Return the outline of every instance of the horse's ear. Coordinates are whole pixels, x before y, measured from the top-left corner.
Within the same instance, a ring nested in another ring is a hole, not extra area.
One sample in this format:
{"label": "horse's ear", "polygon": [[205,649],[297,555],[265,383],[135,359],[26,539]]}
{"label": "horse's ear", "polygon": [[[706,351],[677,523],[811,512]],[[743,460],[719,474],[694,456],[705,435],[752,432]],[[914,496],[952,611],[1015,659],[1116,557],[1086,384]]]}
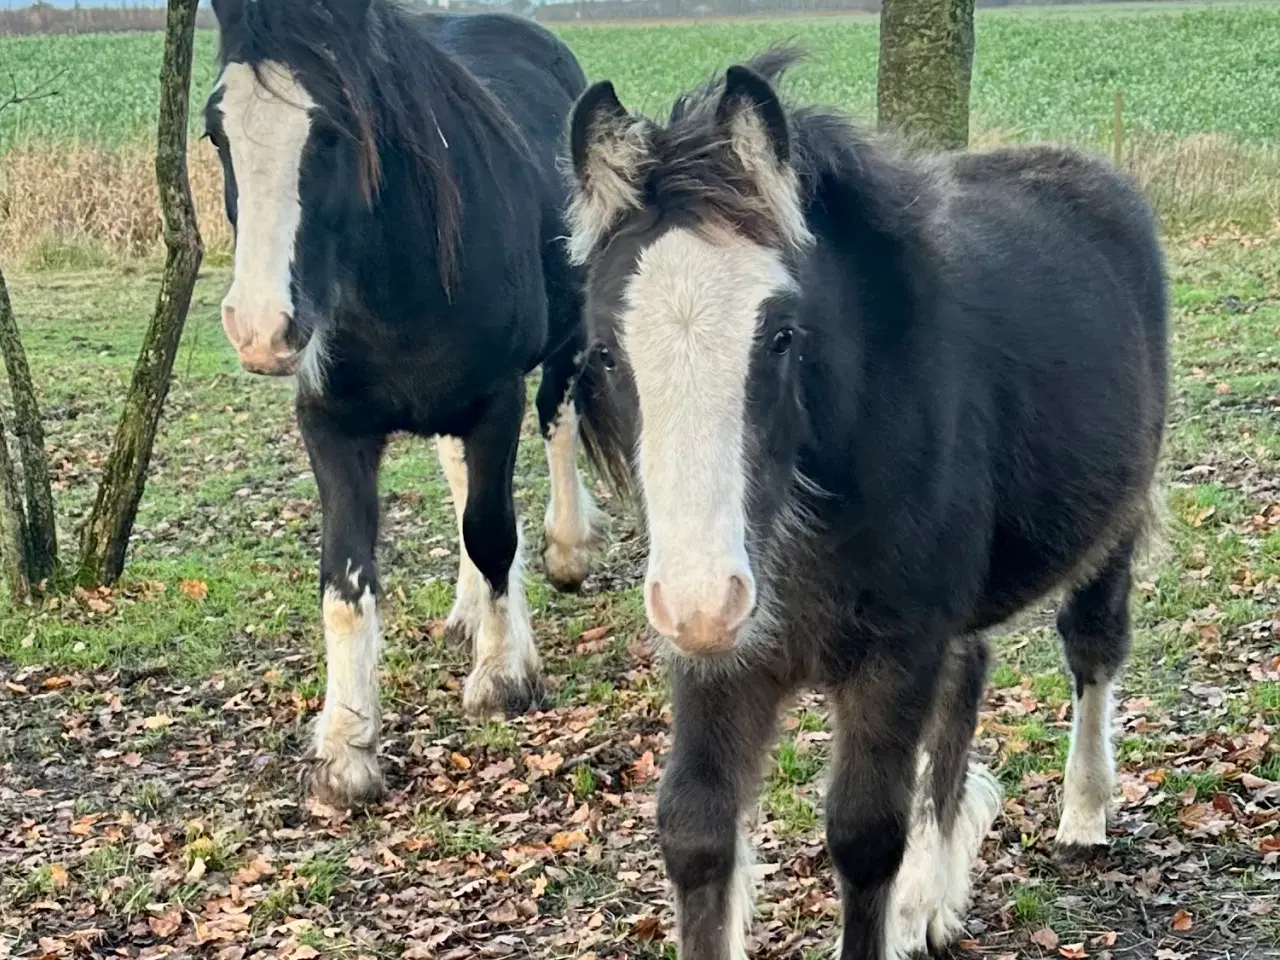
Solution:
{"label": "horse's ear", "polygon": [[581,182],[588,167],[590,153],[613,133],[630,119],[627,111],[618,98],[613,84],[608,80],[598,82],[587,89],[578,100],[573,109],[570,125],[570,148],[575,175]]}
{"label": "horse's ear", "polygon": [[732,136],[735,147],[740,153],[747,150],[758,152],[767,150],[778,165],[786,165],[790,157],[790,137],[785,111],[769,81],[748,67],[739,65],[730,67],[726,73],[724,90],[716,110],[716,123]]}
{"label": "horse's ear", "polygon": [[212,9],[220,29],[224,31],[230,26],[240,21],[243,15],[246,0],[211,0]]}
{"label": "horse's ear", "polygon": [[651,157],[650,140],[651,125],[645,119],[631,116],[620,101],[612,84],[602,80],[581,94],[570,119],[569,146],[574,178],[574,194],[568,211],[571,229],[570,254],[574,262],[584,263],[624,212],[642,208],[642,184]]}
{"label": "horse's ear", "polygon": [[768,80],[749,67],[735,66],[727,70],[723,93],[716,109],[715,122],[741,167],[754,185],[761,199],[772,209],[782,240],[794,249],[803,249],[812,243],[812,236],[808,227],[796,171],[790,163],[792,156],[789,126],[785,110]]}

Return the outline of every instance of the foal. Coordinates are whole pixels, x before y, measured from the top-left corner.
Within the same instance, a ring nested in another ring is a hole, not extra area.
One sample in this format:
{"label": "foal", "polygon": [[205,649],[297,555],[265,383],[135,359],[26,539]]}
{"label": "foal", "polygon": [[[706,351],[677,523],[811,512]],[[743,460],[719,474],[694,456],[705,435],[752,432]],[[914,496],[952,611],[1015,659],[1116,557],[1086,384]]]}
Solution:
{"label": "foal", "polygon": [[988,659],[981,633],[1059,586],[1067,591],[1058,622],[1075,682],[1075,720],[1058,841],[1067,846],[1103,844],[1113,775],[1109,741],[1110,690],[1130,644],[1130,565],[1144,525],[1163,430],[1167,350],[1165,277],[1152,217],[1136,191],[1110,167],[1061,148],[1033,148],[905,160],[825,112],[783,107],[770,84],[795,56],[774,51],[681,98],[665,126],[627,113],[607,82],[586,91],[571,119],[573,255],[588,265],[587,312],[595,390],[583,413],[614,476],[635,467],[649,538],[644,609],[669,653],[675,736],[657,804],[661,846],[676,895],[681,960],[743,960],[751,894],[740,820],[751,804],[781,703],[801,684],[823,687],[833,708],[834,757],[826,803],[827,839],[843,899],[842,959],[897,958],[947,946],[962,932],[973,859],[1001,804],[995,778],[968,758]]}
{"label": "foal", "polygon": [[577,375],[584,342],[580,284],[563,251],[565,187],[555,162],[571,104],[586,82],[569,49],[541,27],[511,16],[414,14],[387,0],[213,0],[220,33],[221,73],[205,111],[207,131],[223,162],[227,212],[236,232],[233,281],[222,307],[223,326],[247,371],[298,375],[297,412],[324,510],[321,573],[328,676],[325,706],[316,730],[314,786],[323,798],[342,805],[368,800],[383,788],[375,753],[379,737],[377,579],[373,560],[378,518],[377,475],[386,437],[398,431],[436,437],[456,510],[461,542],[457,600],[448,624],[474,642],[474,668],[464,687],[464,706],[473,713],[524,710],[540,696],[540,664],[524,599],[512,484],[528,372],[542,363],[543,378],[537,402],[552,477],[545,560],[552,581],[575,587],[585,576],[595,510],[577,474]]}

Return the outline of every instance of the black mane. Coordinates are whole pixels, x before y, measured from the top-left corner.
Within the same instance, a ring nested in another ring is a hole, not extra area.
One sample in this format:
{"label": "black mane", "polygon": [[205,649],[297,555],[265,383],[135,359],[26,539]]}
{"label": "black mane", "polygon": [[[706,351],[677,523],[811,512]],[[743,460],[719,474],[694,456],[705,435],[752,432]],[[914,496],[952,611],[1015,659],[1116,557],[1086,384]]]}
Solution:
{"label": "black mane", "polygon": [[[462,200],[451,167],[443,117],[460,114],[516,150],[525,148],[522,134],[498,100],[449,52],[432,37],[437,15],[410,11],[394,0],[354,0],[344,7],[305,0],[255,0],[238,6],[236,20],[222,32],[219,64],[242,60],[257,70],[264,61],[278,61],[292,68],[338,133],[358,145],[359,190],[369,206],[377,201],[381,185],[381,152],[389,146],[406,154],[416,175],[414,200],[436,224],[440,281],[447,291],[457,280]],[[491,159],[481,140],[479,158],[487,167]]]}

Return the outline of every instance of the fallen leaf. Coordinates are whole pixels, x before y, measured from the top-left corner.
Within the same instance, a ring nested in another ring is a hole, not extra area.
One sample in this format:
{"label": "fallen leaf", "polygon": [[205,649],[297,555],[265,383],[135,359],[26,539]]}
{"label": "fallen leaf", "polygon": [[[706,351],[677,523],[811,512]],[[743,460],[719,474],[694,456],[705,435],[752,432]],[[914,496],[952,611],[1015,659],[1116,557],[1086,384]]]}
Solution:
{"label": "fallen leaf", "polygon": [[654,914],[643,918],[636,922],[631,928],[630,933],[633,938],[642,943],[649,943],[662,937],[661,920],[659,915]]}
{"label": "fallen leaf", "polygon": [[274,873],[274,868],[262,857],[257,857],[252,862],[236,871],[233,875],[232,879],[236,884],[246,886],[256,883],[261,879]]}
{"label": "fallen leaf", "polygon": [[1193,927],[1193,918],[1191,914],[1185,910],[1180,909],[1175,914],[1171,923],[1171,928],[1176,931],[1181,932],[1185,932],[1190,931]]}
{"label": "fallen leaf", "polygon": [[1074,944],[1064,945],[1059,948],[1059,954],[1063,957],[1069,960],[1080,960],[1089,956],[1084,947],[1084,942]]}
{"label": "fallen leaf", "polygon": [[50,878],[55,889],[65,889],[69,884],[69,878],[66,870],[61,864],[52,864],[50,867]]}
{"label": "fallen leaf", "polygon": [[127,766],[132,768],[136,768],[142,763],[142,759],[141,755],[135,752],[131,752],[121,756],[121,762]]}
{"label": "fallen leaf", "polygon": [[292,960],[312,960],[320,956],[319,952],[315,947],[304,944],[298,947],[291,955]]}
{"label": "fallen leaf", "polygon": [[1052,951],[1057,950],[1059,943],[1059,938],[1055,931],[1050,928],[1044,928],[1034,932],[1030,936],[1031,941],[1037,945],[1047,950]]}
{"label": "fallen leaf", "polygon": [[71,686],[73,682],[72,677],[61,675],[46,678],[41,684],[43,689],[48,690],[56,690]]}
{"label": "fallen leaf", "polygon": [[645,751],[640,758],[633,763],[632,767],[632,771],[634,782],[639,783],[645,782],[654,778],[656,772],[653,751]]}
{"label": "fallen leaf", "polygon": [[204,581],[191,579],[185,579],[180,582],[180,589],[187,597],[198,602],[206,598],[208,593],[208,589],[207,585]]}
{"label": "fallen leaf", "polygon": [[144,728],[151,731],[167,728],[173,724],[173,718],[167,715],[162,714],[158,714],[146,718],[143,722]]}
{"label": "fallen leaf", "polygon": [[148,917],[148,926],[154,936],[161,939],[168,938],[178,931],[182,924],[182,913],[176,911],[159,916]]}
{"label": "fallen leaf", "polygon": [[587,629],[578,638],[579,642],[591,642],[600,640],[607,636],[609,632],[609,627],[604,626]]}
{"label": "fallen leaf", "polygon": [[581,831],[555,833],[549,844],[555,852],[560,852],[584,845],[588,842],[587,836]]}
{"label": "fallen leaf", "polygon": [[494,923],[507,924],[515,923],[520,917],[515,906],[509,899],[487,912],[486,916]]}
{"label": "fallen leaf", "polygon": [[1118,935],[1116,931],[1108,931],[1094,937],[1090,941],[1090,945],[1096,947],[1111,947],[1115,945]]}

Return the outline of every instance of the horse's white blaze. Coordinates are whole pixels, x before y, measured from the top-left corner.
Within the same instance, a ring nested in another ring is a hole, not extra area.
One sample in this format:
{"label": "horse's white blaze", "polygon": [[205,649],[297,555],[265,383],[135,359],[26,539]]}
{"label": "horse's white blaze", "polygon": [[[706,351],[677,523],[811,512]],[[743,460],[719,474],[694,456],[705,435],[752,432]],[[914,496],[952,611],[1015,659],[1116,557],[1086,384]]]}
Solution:
{"label": "horse's white blaze", "polygon": [[1072,735],[1064,783],[1064,795],[1056,842],[1064,846],[1099,846],[1106,843],[1107,812],[1114,784],[1114,764],[1111,739],[1112,711],[1112,681],[1084,684],[1083,692],[1074,702]]}
{"label": "horse's white blaze", "polygon": [[273,62],[260,63],[257,77],[249,64],[228,63],[218,81],[223,93],[219,104],[223,130],[230,152],[238,197],[233,280],[222,306],[227,335],[246,362],[271,364],[288,352],[282,341],[288,317],[292,316],[291,268],[301,213],[299,178],[303,151],[311,130],[314,101],[286,67]]}
{"label": "horse's white blaze", "polygon": [[[375,755],[379,737],[380,717],[377,672],[381,643],[375,596],[367,585],[354,605],[346,599],[331,585],[322,600],[325,631],[327,684],[324,708],[316,726],[316,756],[323,762],[322,791],[343,798],[359,798],[367,795],[381,785],[381,777]],[[349,576],[354,585],[358,585],[359,570]]]}
{"label": "horse's white blaze", "polygon": [[591,495],[584,486],[577,464],[578,436],[578,415],[572,400],[567,399],[560,406],[545,443],[545,450],[549,468],[550,492],[544,522],[546,545],[544,559],[548,575],[560,584],[579,585],[586,575],[599,515]]}
{"label": "horse's white blaze", "polygon": [[763,301],[794,283],[776,252],[726,236],[714,243],[685,229],[671,230],[645,249],[628,284],[620,323],[621,341],[633,368],[641,416],[638,461],[646,507],[650,545],[645,597],[649,620],[660,633],[675,637],[689,623],[715,619],[736,602],[743,617],[754,601],[754,582],[745,548],[746,485],[744,451],[746,387]]}

